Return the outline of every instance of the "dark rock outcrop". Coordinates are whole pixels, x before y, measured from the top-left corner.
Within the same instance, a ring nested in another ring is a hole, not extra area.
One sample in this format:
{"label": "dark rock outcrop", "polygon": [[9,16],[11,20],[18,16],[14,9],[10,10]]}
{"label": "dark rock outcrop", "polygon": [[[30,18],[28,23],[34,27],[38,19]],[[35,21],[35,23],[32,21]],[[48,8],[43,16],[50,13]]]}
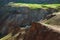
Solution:
{"label": "dark rock outcrop", "polygon": [[[16,22],[17,25],[22,26],[23,25],[24,26],[29,25],[33,22],[37,22],[41,20],[42,19],[43,20],[47,18],[48,16],[46,15],[49,15],[55,12],[57,12],[57,9],[50,8],[48,9],[41,9],[43,8],[35,9],[31,9],[27,7],[19,7],[18,9],[13,7],[5,7],[3,8],[5,9],[1,8],[2,12],[1,10],[2,13],[0,13],[2,15],[0,19],[0,25],[4,23],[5,20],[7,23],[12,22]],[[4,12],[4,10],[5,10],[5,11]]]}

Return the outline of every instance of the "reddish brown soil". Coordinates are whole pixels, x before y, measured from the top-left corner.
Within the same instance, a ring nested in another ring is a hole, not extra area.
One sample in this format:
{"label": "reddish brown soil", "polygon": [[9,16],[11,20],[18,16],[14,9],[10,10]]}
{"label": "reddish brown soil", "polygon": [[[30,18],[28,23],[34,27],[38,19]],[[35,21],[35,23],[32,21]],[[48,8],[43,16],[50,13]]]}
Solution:
{"label": "reddish brown soil", "polygon": [[54,32],[50,29],[50,30],[44,26],[39,23],[32,23],[32,26],[31,27],[26,34],[24,40],[60,40],[60,33]]}

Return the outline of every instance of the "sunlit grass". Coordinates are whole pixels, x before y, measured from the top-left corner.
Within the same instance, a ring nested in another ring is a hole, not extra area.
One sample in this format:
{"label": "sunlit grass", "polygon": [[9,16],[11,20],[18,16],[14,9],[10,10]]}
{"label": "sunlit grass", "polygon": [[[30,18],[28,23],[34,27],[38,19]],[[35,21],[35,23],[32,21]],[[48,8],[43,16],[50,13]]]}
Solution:
{"label": "sunlit grass", "polygon": [[8,35],[0,39],[1,40],[7,40],[8,38],[12,37],[12,33],[9,33]]}
{"label": "sunlit grass", "polygon": [[[28,7],[32,9],[38,8],[56,8],[60,6],[60,4],[33,4],[21,3],[9,3],[8,5],[12,6],[13,7],[19,7],[24,6]],[[44,6],[45,7],[43,7],[43,6]]]}

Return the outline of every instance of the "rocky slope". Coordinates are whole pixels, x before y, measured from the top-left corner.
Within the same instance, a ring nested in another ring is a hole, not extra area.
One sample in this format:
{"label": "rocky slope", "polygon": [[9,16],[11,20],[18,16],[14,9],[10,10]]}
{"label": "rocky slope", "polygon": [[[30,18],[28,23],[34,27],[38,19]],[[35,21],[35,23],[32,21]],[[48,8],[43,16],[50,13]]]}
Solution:
{"label": "rocky slope", "polygon": [[46,19],[48,16],[46,15],[49,15],[55,12],[58,12],[58,10],[53,8],[45,9],[41,8],[35,9],[31,9],[27,7],[21,7],[17,8],[8,6],[10,7],[5,6],[7,7],[2,7],[0,10],[1,13],[0,14],[1,15],[0,18],[0,35],[4,35],[3,36],[7,34],[13,30],[16,30],[16,28],[19,29],[19,27],[24,27],[29,26],[27,28],[32,25],[30,24],[33,22],[38,22],[38,21]]}
{"label": "rocky slope", "polygon": [[24,26],[29,25],[33,22],[37,22],[41,20],[45,19],[49,16],[46,15],[49,15],[55,12],[59,12],[57,11],[59,10],[51,8],[47,9],[40,8],[36,9],[31,9],[27,7],[21,7],[17,8],[11,7],[3,7],[5,8],[1,8],[0,11],[1,13],[0,14],[2,15],[0,19],[2,19],[0,21],[1,25],[4,21],[8,23],[6,24],[13,22],[15,23],[16,21],[17,25],[21,26],[24,25],[22,26],[26,25]]}
{"label": "rocky slope", "polygon": [[49,28],[46,26],[39,23],[32,23],[32,25],[28,31],[27,32],[25,36],[27,36],[23,39],[26,40],[60,40],[60,32],[59,34],[60,30],[59,32],[54,30],[57,30],[53,28],[52,30],[49,26]]}

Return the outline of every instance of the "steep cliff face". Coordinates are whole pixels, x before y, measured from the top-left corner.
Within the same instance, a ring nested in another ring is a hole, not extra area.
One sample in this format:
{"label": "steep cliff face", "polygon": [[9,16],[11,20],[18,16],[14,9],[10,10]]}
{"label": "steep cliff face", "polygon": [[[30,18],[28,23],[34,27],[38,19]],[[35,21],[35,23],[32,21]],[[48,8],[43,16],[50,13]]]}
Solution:
{"label": "steep cliff face", "polygon": [[[1,27],[0,31],[1,29],[0,34],[5,35],[5,32],[7,35],[8,31],[10,32],[11,31],[13,30],[11,29],[15,30],[15,28],[22,27],[31,26],[32,21],[33,22],[37,22],[41,20],[43,20],[47,18],[47,15],[52,14],[54,12],[56,12],[56,10],[52,8],[46,9],[39,8],[37,9],[31,9],[27,7],[21,7],[17,8],[11,7],[4,7],[0,9],[1,13],[0,14],[2,15],[0,19],[0,27],[1,25],[0,29]],[[10,29],[10,31],[8,30]]]}
{"label": "steep cliff face", "polygon": [[30,28],[27,32],[25,36],[24,40],[60,40],[60,39],[59,36],[60,38],[60,33],[56,32],[51,29],[50,29],[43,25],[39,23],[32,23],[32,26]]}
{"label": "steep cliff face", "polygon": [[[3,15],[0,19],[1,19],[0,22],[0,23],[4,23],[2,22],[5,21],[8,23],[12,22],[16,22],[18,26],[19,25],[20,26],[25,25],[23,26],[29,25],[33,22],[38,22],[39,21],[47,18],[47,15],[52,14],[52,13],[57,11],[57,10],[52,8],[46,9],[39,8],[37,9],[31,9],[27,7],[19,7],[18,9],[14,8],[11,8],[7,7],[7,9],[5,9],[5,13],[4,10],[2,7],[3,10],[0,12],[4,12],[4,13],[1,13],[1,15]],[[9,10],[8,11],[8,9],[9,9]],[[7,12],[7,13],[6,14],[6,12]],[[6,15],[4,15],[4,14],[5,14]]]}

